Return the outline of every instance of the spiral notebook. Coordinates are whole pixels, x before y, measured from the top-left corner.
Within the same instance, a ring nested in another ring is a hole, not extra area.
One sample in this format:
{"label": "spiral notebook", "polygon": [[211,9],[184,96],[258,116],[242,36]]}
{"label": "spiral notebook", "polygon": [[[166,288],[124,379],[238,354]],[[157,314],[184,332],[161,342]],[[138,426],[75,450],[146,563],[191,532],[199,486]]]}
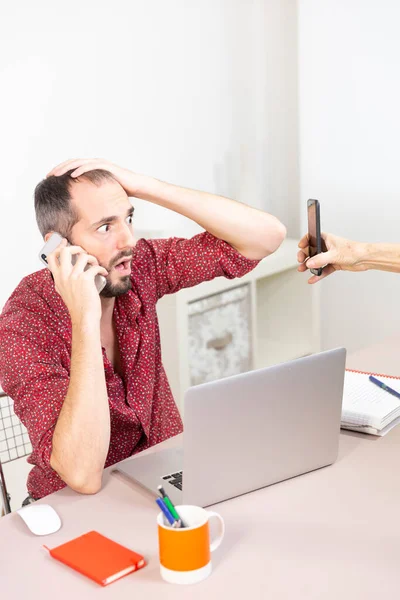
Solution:
{"label": "spiral notebook", "polygon": [[383,436],[400,422],[400,400],[386,391],[375,385],[369,380],[369,376],[373,375],[381,381],[400,393],[400,378],[387,375],[351,370],[346,370],[345,374],[341,423],[341,428]]}

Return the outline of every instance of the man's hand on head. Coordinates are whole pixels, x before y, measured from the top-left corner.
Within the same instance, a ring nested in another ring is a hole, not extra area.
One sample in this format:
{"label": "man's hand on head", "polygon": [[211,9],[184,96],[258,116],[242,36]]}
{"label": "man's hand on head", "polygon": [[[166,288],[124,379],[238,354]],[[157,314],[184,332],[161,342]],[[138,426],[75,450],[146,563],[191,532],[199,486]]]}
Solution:
{"label": "man's hand on head", "polygon": [[140,192],[140,181],[144,177],[133,172],[123,168],[103,159],[97,158],[85,158],[81,159],[71,159],[60,164],[55,167],[48,173],[46,177],[55,176],[60,176],[73,169],[70,177],[76,178],[89,171],[100,169],[110,172],[118,182],[124,189],[128,196],[133,197],[139,196]]}

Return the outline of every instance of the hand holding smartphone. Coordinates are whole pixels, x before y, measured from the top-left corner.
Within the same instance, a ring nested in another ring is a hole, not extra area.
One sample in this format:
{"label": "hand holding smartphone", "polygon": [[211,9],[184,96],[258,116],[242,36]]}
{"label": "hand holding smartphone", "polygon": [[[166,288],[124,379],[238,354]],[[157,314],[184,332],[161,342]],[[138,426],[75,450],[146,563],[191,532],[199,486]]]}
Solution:
{"label": "hand holding smartphone", "polygon": [[[55,232],[50,237],[40,252],[39,257],[43,264],[48,267],[47,257],[59,246],[63,239],[63,238],[60,234]],[[94,281],[99,294],[104,287],[106,283],[106,279],[101,275],[96,275]],[[77,255],[71,255],[71,262],[73,266],[75,264],[78,257]],[[85,268],[85,271],[92,266],[88,264]]]}
{"label": "hand holding smartphone", "polygon": [[[314,199],[309,199],[307,202],[308,224],[309,255],[310,258],[326,250],[325,245],[321,237],[320,214],[320,204],[318,200]],[[318,268],[314,269],[310,269],[311,273],[317,276],[321,276],[324,268]]]}

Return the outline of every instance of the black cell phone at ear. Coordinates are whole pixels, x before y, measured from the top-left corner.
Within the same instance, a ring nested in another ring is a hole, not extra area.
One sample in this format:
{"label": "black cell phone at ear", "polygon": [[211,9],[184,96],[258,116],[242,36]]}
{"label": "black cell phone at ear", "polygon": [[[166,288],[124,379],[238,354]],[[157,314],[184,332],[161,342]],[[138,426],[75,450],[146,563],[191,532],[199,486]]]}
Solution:
{"label": "black cell phone at ear", "polygon": [[[61,242],[63,238],[58,232],[54,232],[50,237],[44,246],[39,253],[39,257],[43,264],[48,267],[47,256],[57,248]],[[99,274],[94,279],[96,287],[99,293],[101,292],[104,287],[106,283],[106,278]],[[71,261],[74,266],[77,259],[77,255],[71,255]],[[85,269],[86,270],[91,267],[88,264]]]}
{"label": "black cell phone at ear", "polygon": [[[309,255],[310,258],[322,252],[324,245],[321,237],[320,214],[320,204],[318,200],[314,199],[309,199],[307,202],[308,224]],[[318,276],[322,274],[324,268],[318,268],[314,269],[310,269],[311,273]]]}

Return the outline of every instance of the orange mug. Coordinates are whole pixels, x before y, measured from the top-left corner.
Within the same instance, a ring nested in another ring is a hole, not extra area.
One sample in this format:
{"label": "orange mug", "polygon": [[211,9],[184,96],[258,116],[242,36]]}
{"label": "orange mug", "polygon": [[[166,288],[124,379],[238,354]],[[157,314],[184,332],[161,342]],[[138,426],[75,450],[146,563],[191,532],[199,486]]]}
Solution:
{"label": "orange mug", "polygon": [[[223,538],[225,529],[224,521],[218,513],[205,510],[201,507],[188,505],[175,506],[186,527],[174,528],[166,522],[164,515],[160,512],[157,518],[159,545],[160,571],[163,579],[170,583],[184,584],[197,583],[210,575],[212,570],[211,559],[211,554],[220,544]],[[209,519],[216,519],[219,525],[219,534],[210,544]]]}

